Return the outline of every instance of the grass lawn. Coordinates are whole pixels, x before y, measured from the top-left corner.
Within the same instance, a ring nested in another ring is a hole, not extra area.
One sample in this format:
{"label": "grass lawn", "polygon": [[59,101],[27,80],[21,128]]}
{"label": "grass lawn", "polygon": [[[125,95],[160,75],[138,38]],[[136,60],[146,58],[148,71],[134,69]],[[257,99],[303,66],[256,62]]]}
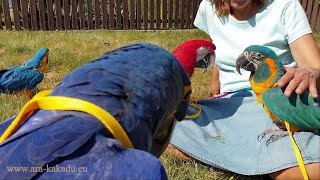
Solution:
{"label": "grass lawn", "polygon": [[[30,58],[40,47],[46,47],[50,49],[49,60],[49,65],[44,81],[38,87],[39,90],[52,89],[70,72],[77,67],[84,64],[89,61],[93,60],[105,52],[120,46],[136,42],[147,42],[159,45],[171,51],[175,46],[184,41],[190,39],[201,39],[206,38],[205,34],[198,30],[185,30],[181,31],[150,31],[146,32],[140,31],[97,31],[75,32],[27,32],[29,31],[18,32],[0,31],[0,70],[9,66],[22,64],[26,60]],[[205,180],[210,179],[262,179],[262,176],[254,176],[250,177],[222,171],[193,161],[187,162],[181,160],[166,153],[160,158],[165,166],[170,179],[201,179]],[[17,96],[0,94],[0,101],[2,105],[0,108],[0,121],[12,116],[18,113],[23,105],[27,102],[27,99]],[[209,97],[210,73],[203,74],[197,70],[192,80],[194,96],[201,98]],[[315,35],[318,45],[320,45],[320,35]]]}

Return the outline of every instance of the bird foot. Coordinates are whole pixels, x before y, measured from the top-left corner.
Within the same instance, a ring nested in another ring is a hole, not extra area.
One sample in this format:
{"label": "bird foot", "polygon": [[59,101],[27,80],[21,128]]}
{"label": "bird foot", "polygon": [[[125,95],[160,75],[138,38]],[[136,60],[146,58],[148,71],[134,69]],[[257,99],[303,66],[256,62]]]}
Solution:
{"label": "bird foot", "polygon": [[24,90],[24,96],[28,99],[32,99],[32,95],[33,96],[31,91],[29,90]]}
{"label": "bird foot", "polygon": [[16,90],[12,92],[12,96],[13,95],[21,97],[20,96],[26,97],[24,98],[31,100],[34,95],[34,93],[30,90],[24,89],[26,90],[18,91]]}
{"label": "bird foot", "polygon": [[257,138],[259,142],[260,142],[262,138],[264,138],[266,134],[276,131],[282,130],[282,126],[274,126],[266,130],[260,134],[259,134]]}
{"label": "bird foot", "polygon": [[287,131],[285,131],[280,134],[276,135],[272,135],[266,142],[266,146],[267,146],[271,143],[281,138],[282,137],[288,136],[289,134],[289,132]]}
{"label": "bird foot", "polygon": [[228,92],[224,92],[219,94],[213,95],[211,93],[209,99],[215,99],[223,97],[229,94]]}

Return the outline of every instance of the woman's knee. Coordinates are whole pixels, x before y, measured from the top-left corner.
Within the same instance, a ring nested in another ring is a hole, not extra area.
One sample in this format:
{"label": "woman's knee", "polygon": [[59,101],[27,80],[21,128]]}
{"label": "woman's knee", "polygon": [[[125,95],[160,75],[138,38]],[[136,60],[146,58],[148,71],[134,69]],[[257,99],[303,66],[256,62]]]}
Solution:
{"label": "woman's knee", "polygon": [[[295,167],[294,167],[286,169],[269,174],[269,175],[272,179],[281,180],[294,180],[303,179],[303,177],[299,167],[297,166]],[[308,175],[310,180],[320,180],[320,163],[314,163],[310,164],[307,164],[305,165],[307,170]]]}

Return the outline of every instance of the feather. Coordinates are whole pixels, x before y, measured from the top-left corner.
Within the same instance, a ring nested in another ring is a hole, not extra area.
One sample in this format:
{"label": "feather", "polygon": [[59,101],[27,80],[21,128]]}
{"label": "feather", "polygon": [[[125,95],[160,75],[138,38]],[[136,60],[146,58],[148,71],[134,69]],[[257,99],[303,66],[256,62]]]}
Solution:
{"label": "feather", "polygon": [[[65,179],[78,177],[82,179],[167,179],[165,171],[159,160],[153,156],[159,157],[168,144],[173,125],[176,117],[184,118],[189,100],[183,99],[184,87],[191,84],[182,66],[171,53],[160,47],[150,44],[138,43],[116,49],[105,54],[99,58],[76,69],[64,78],[60,84],[54,88],[49,96],[63,96],[81,99],[93,103],[113,115],[126,132],[136,149],[127,149],[120,144],[102,124],[93,116],[85,113],[74,111],[49,111],[41,110],[37,111],[20,127],[16,133],[0,144],[0,169],[2,173],[2,177],[7,179],[18,178],[30,179],[35,178]],[[10,173],[5,169],[9,166],[52,168],[56,167],[79,166],[87,167],[87,173],[73,172],[66,173],[34,172]],[[1,134],[5,130],[12,118],[0,124]]]}

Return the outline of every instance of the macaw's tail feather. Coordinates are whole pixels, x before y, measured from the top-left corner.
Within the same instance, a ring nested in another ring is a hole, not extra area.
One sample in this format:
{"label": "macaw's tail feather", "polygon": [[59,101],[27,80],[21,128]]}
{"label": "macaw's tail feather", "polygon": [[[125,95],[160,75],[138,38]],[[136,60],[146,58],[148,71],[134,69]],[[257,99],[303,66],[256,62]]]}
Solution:
{"label": "macaw's tail feather", "polygon": [[[7,93],[8,92],[6,88],[0,83],[0,93]],[[4,70],[0,70],[0,81],[3,75],[4,74],[9,70],[6,69],[2,69]]]}
{"label": "macaw's tail feather", "polygon": [[[265,106],[267,106],[270,111],[277,116],[277,118],[287,122],[296,127],[304,131],[311,131],[315,129],[320,129],[320,108],[315,104],[319,103],[320,99],[313,99],[310,95],[309,91],[306,91],[300,95],[294,93],[288,98],[284,96],[281,87],[276,87],[278,88],[273,88],[268,90],[263,93],[262,98]],[[297,129],[293,129],[294,132]]]}
{"label": "macaw's tail feather", "polygon": [[0,75],[1,75],[8,71],[7,69],[2,69],[4,70],[0,70]]}

